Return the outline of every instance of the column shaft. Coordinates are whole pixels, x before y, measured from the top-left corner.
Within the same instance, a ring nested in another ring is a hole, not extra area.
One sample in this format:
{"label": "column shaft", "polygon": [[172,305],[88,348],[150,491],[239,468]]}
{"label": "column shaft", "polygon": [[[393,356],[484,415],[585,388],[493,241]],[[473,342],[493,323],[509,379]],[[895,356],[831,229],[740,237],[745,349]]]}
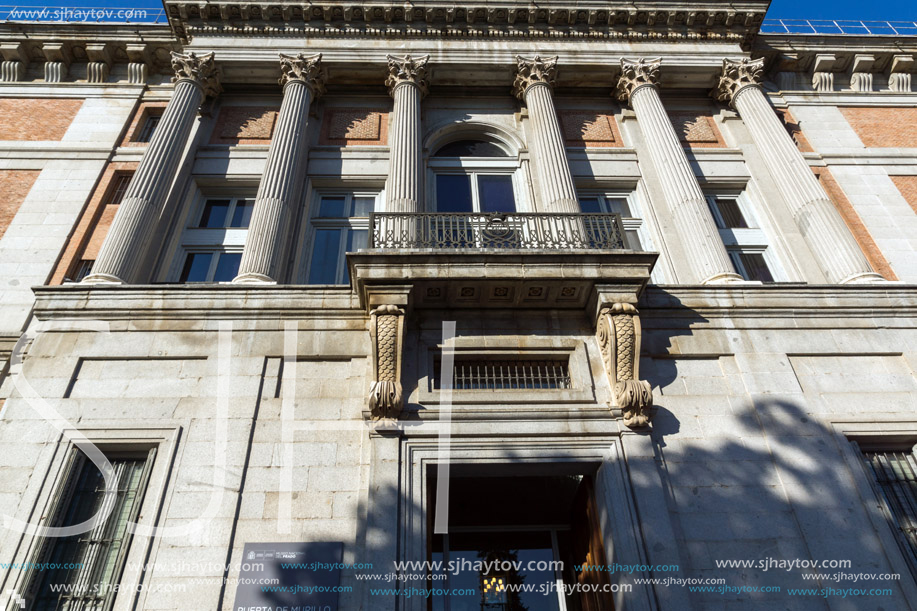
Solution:
{"label": "column shaft", "polygon": [[165,110],[149,145],[130,183],[93,267],[93,273],[83,281],[92,282],[133,282],[137,279],[139,268],[145,257],[186,144],[198,109],[204,97],[204,92],[198,83],[189,79],[181,79],[176,83],[174,93]]}
{"label": "column shaft", "polygon": [[580,212],[576,191],[552,97],[551,87],[543,81],[530,85],[524,92],[525,101],[528,108],[534,134],[535,158],[542,187],[543,203],[546,212],[576,213]]}
{"label": "column shaft", "polygon": [[741,281],[741,277],[736,274],[732,263],[720,237],[705,198],[661,100],[655,85],[642,85],[633,90],[630,101],[641,129],[666,200],[673,214],[675,228],[679,235],[694,281],[705,283]]}
{"label": "column shaft", "polygon": [[300,80],[291,80],[286,84],[276,127],[272,139],[264,172],[258,189],[238,274],[233,283],[258,282],[274,282],[278,280],[288,240],[298,194],[304,180],[308,146],[306,136],[309,109],[313,95],[311,88]]}
{"label": "column shaft", "polygon": [[798,228],[811,249],[829,282],[836,283],[883,280],[880,275],[874,273],[854,238],[793,141],[780,122],[762,90],[756,84],[740,88],[731,101],[742,118],[785,200],[790,208]]}
{"label": "column shaft", "polygon": [[422,211],[421,199],[422,183],[421,128],[421,104],[422,92],[416,83],[405,81],[395,86],[392,92],[394,103],[390,140],[390,161],[387,188],[387,212],[396,212],[409,213]]}

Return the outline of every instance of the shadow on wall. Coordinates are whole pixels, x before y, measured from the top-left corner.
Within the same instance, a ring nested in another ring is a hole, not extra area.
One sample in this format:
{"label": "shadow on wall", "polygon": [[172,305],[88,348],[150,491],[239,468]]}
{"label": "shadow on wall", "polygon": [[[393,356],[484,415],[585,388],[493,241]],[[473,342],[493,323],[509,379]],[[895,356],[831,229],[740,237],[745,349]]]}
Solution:
{"label": "shadow on wall", "polygon": [[[697,363],[686,356],[683,361],[672,336],[693,334],[690,324],[707,320],[687,308],[679,312],[651,312],[650,317],[668,317],[653,324],[650,354],[665,355],[672,346],[672,358],[645,359],[641,374],[654,388],[656,410],[646,460],[628,460],[639,516],[654,514],[649,504],[664,498],[667,511],[655,511],[655,516],[668,516],[676,545],[657,544],[653,554],[654,523],[641,523],[652,564],[680,563],[680,577],[725,580],[711,592],[687,590],[693,609],[912,609],[907,597],[915,585],[897,549],[884,548],[870,518],[885,520],[875,495],[864,499],[854,478],[870,478],[845,439],[810,412],[803,392],[749,394],[741,383],[743,371],[719,389],[698,384],[686,394],[667,395],[662,392]],[[843,563],[819,568],[788,567],[789,561],[839,561]],[[866,578],[838,578],[840,574],[901,574],[901,581]],[[872,589],[891,589],[891,594],[868,595]],[[862,595],[842,594],[840,590],[860,589]],[[810,594],[789,593],[794,588],[812,590]],[[744,561],[746,566],[719,564],[726,561]],[[673,573],[655,573],[652,577],[665,578]],[[717,355],[706,357],[716,365]],[[780,588],[764,593],[761,588]]]}

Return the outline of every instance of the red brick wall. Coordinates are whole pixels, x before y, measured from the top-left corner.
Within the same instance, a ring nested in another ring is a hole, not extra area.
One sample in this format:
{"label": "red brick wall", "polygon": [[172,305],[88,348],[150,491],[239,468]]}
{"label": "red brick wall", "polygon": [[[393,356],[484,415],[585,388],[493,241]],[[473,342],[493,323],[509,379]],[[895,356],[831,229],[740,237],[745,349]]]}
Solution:
{"label": "red brick wall", "polygon": [[822,186],[834,203],[874,271],[882,275],[885,279],[894,281],[898,278],[885,258],[839,184],[827,168],[812,168]]}
{"label": "red brick wall", "polygon": [[323,113],[322,124],[318,143],[324,145],[349,146],[387,145],[388,141],[388,110],[372,108],[327,107]]}
{"label": "red brick wall", "polygon": [[561,110],[558,114],[564,137],[566,146],[592,148],[620,147],[624,144],[617,126],[614,116],[600,112],[579,110]]}
{"label": "red brick wall", "polygon": [[842,107],[839,109],[866,147],[917,148],[917,108],[907,107],[870,108],[866,107]]}
{"label": "red brick wall", "polygon": [[271,139],[278,112],[278,107],[250,106],[222,106],[220,110],[210,140],[210,144],[224,144],[228,145],[249,144],[269,144]]}
{"label": "red brick wall", "polygon": [[701,113],[694,111],[674,111],[669,113],[670,120],[682,144],[691,148],[722,148],[726,146],[721,134],[717,127],[711,114]]}
{"label": "red brick wall", "polygon": [[41,171],[35,170],[0,170],[0,209],[0,238],[2,238],[8,226],[9,226],[38,176]]}
{"label": "red brick wall", "polygon": [[83,103],[83,99],[7,98],[0,98],[0,140],[51,141],[61,140]]}
{"label": "red brick wall", "polygon": [[116,178],[119,174],[132,173],[138,164],[134,162],[119,162],[108,165],[87,206],[82,213],[74,232],[70,237],[49,284],[54,285],[62,284],[66,276],[71,278],[80,260],[95,260],[117,210],[118,205],[106,205],[117,184]]}
{"label": "red brick wall", "polygon": [[904,198],[917,214],[917,176],[892,176],[890,177]]}

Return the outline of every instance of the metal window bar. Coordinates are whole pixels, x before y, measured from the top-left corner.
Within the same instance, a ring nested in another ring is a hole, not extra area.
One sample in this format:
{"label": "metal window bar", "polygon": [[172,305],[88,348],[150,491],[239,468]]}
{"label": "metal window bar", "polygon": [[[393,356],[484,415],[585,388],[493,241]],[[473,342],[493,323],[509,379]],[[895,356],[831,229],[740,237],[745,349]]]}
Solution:
{"label": "metal window bar", "polygon": [[619,250],[625,248],[624,231],[620,215],[608,213],[579,214],[575,213],[372,213],[369,218],[370,228],[368,248],[423,249],[537,249],[584,250],[588,249]]}
{"label": "metal window bar", "polygon": [[[570,389],[571,385],[568,362],[563,360],[484,360],[456,359],[454,365],[453,390],[521,390],[544,389]],[[440,389],[441,371],[441,362],[437,360],[434,367],[433,388]]]}
{"label": "metal window bar", "polygon": [[820,20],[798,19],[764,19],[761,29],[761,33],[779,33],[809,35],[814,34],[857,35],[880,36],[917,36],[917,22],[911,21],[872,21],[850,20]]}
{"label": "metal window bar", "polygon": [[913,571],[917,574],[917,460],[912,454],[904,452],[864,452],[865,461],[886,502],[889,511],[894,520],[902,545],[902,549]]}

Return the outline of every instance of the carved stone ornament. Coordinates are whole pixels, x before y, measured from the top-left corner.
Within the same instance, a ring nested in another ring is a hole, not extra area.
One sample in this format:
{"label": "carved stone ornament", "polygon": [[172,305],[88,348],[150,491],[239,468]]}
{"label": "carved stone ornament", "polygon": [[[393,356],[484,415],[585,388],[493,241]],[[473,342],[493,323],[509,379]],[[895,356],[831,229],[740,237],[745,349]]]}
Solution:
{"label": "carved stone ornament", "polygon": [[373,420],[390,419],[397,419],[403,408],[402,386],[400,382],[401,376],[401,362],[404,315],[404,310],[393,305],[384,305],[375,308],[371,313],[370,329],[373,352],[373,381],[370,388],[369,405]]}
{"label": "carved stone ornament", "polygon": [[427,69],[427,65],[430,56],[426,55],[415,58],[410,55],[400,56],[388,55],[388,75],[385,83],[391,95],[398,86],[404,83],[409,83],[417,86],[422,96],[428,95],[429,81]]}
{"label": "carved stone ornament", "polygon": [[282,75],[278,82],[283,87],[291,81],[301,81],[312,91],[313,98],[317,98],[325,92],[325,76],[324,69],[321,64],[322,54],[307,56],[301,53],[295,56],[280,54],[280,60]]}
{"label": "carved stone ornament", "polygon": [[524,100],[525,93],[532,85],[543,84],[553,88],[556,78],[558,56],[543,58],[537,54],[534,58],[526,58],[516,55],[517,69],[512,91],[516,97]]}
{"label": "carved stone ornament", "polygon": [[622,72],[617,84],[615,95],[616,99],[623,103],[629,103],[631,97],[635,90],[642,86],[654,86],[658,84],[661,58],[642,58],[635,60],[621,59]]}
{"label": "carved stone ornament", "polygon": [[602,308],[599,315],[596,334],[603,362],[612,390],[615,404],[622,409],[625,425],[632,428],[646,427],[652,418],[650,410],[653,404],[653,394],[649,383],[639,379],[639,357],[641,337],[641,329],[637,310],[633,305],[625,303],[616,303],[612,306]]}
{"label": "carved stone ornament", "polygon": [[198,57],[194,52],[183,54],[171,52],[171,66],[175,73],[172,79],[173,84],[183,80],[191,80],[200,86],[207,97],[216,97],[222,90],[219,80],[213,52]]}
{"label": "carved stone ornament", "polygon": [[759,86],[763,77],[764,65],[763,57],[753,61],[748,58],[737,60],[723,59],[723,72],[716,86],[712,92],[713,97],[719,101],[733,105],[735,97],[741,90],[749,86]]}

